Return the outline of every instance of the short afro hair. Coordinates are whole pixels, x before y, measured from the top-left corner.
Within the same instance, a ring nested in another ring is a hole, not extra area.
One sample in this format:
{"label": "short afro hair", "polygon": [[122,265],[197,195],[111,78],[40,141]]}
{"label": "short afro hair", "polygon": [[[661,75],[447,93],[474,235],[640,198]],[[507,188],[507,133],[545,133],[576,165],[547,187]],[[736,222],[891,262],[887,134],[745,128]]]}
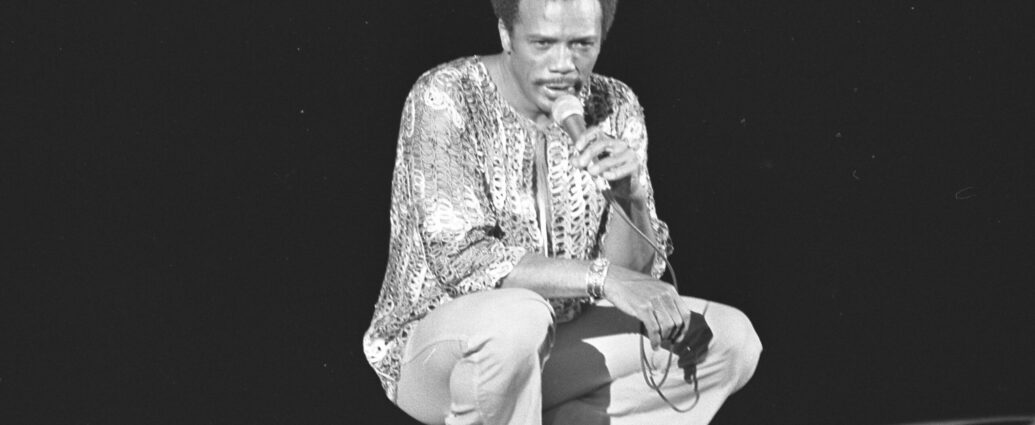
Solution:
{"label": "short afro hair", "polygon": [[[523,0],[492,0],[493,9],[497,17],[502,20],[507,30],[512,32],[514,23],[518,17],[519,13],[519,3]],[[618,0],[598,0],[601,7],[602,15],[602,32],[601,37],[605,38],[613,22],[617,6]]]}

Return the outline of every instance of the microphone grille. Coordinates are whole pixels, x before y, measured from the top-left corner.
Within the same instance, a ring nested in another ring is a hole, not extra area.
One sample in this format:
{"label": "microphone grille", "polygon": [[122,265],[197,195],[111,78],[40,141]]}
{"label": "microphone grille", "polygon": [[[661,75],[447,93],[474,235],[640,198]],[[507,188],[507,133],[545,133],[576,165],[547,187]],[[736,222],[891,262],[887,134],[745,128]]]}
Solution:
{"label": "microphone grille", "polygon": [[567,118],[573,115],[585,116],[584,111],[581,101],[574,95],[567,94],[560,97],[552,104],[551,117],[555,123],[560,124]]}

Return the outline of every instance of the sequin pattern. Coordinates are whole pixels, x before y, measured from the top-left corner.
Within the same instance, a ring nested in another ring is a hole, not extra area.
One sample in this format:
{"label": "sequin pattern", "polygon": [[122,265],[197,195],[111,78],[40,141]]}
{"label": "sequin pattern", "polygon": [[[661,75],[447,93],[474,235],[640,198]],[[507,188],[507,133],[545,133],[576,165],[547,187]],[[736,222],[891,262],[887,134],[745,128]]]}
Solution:
{"label": "sequin pattern", "polygon": [[[496,288],[524,254],[543,250],[534,195],[534,148],[541,137],[546,139],[550,202],[553,217],[548,226],[550,243],[548,256],[588,260],[600,255],[610,212],[596,180],[570,162],[575,153],[569,137],[556,124],[540,130],[530,120],[517,114],[500,96],[479,57],[466,57],[441,65],[420,76],[410,92],[403,107],[393,175],[388,264],[372,321],[363,338],[364,355],[380,378],[387,396],[394,401],[402,351],[414,324],[435,307],[469,293]],[[630,89],[618,80],[594,74],[589,85],[593,98],[607,103],[604,107],[586,109],[605,111],[606,116],[589,116],[586,120],[601,127],[607,134],[627,140],[640,157],[645,171],[647,140],[641,107]],[[649,178],[645,172],[640,176],[649,193],[648,209],[661,246],[671,253],[671,242],[666,224],[657,219]],[[551,299],[558,323],[575,318],[588,298]],[[656,258],[651,273],[659,278],[664,270],[664,260]]]}

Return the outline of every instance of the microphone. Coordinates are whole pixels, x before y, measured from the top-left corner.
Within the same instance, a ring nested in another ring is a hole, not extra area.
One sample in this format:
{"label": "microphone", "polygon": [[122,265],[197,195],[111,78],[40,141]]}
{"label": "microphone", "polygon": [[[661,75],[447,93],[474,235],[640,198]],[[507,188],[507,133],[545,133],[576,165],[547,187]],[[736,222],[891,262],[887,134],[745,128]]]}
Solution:
{"label": "microphone", "polygon": [[[584,115],[584,109],[579,99],[575,95],[566,94],[559,97],[554,103],[551,110],[551,118],[555,122],[571,137],[573,143],[587,130]],[[609,201],[613,200],[610,189],[610,183],[603,176],[598,176],[593,179],[596,186],[605,196]],[[573,152],[575,156],[582,152]],[[601,157],[606,156],[607,152],[601,155]]]}
{"label": "microphone", "polygon": [[556,123],[570,136],[573,142],[577,140],[586,130],[585,113],[582,105],[578,98],[573,95],[567,94],[558,98],[553,104],[551,112],[551,118]]}

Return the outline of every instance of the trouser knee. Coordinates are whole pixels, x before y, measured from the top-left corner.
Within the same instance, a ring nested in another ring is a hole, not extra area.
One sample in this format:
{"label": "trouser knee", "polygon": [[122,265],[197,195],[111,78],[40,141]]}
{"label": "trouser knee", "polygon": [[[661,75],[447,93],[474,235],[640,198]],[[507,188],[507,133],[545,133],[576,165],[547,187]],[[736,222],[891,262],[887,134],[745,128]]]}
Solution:
{"label": "trouser knee", "polygon": [[757,367],[762,349],[760,339],[749,318],[739,309],[719,304],[712,304],[712,308],[719,310],[712,315],[719,328],[719,336],[715,342],[715,346],[710,348],[724,359],[729,374],[729,378],[734,389],[738,389],[747,383],[753,375]]}
{"label": "trouser knee", "polygon": [[543,361],[552,343],[553,325],[553,309],[545,299],[532,291],[521,289],[500,289],[494,291],[493,303],[484,307],[492,309],[491,314],[481,316],[489,318],[483,327],[483,335],[474,336],[470,341],[481,345],[477,348],[484,354],[504,363],[517,362],[529,356],[536,355]]}
{"label": "trouser knee", "polygon": [[538,393],[541,389],[541,367],[552,344],[553,324],[553,309],[542,297],[529,290],[499,289],[476,300],[477,309],[482,309],[477,316],[482,322],[472,327],[472,333],[465,338],[465,351],[462,359],[453,370],[450,379],[451,407],[453,416],[480,423],[504,423],[503,418],[539,416],[541,408]]}

